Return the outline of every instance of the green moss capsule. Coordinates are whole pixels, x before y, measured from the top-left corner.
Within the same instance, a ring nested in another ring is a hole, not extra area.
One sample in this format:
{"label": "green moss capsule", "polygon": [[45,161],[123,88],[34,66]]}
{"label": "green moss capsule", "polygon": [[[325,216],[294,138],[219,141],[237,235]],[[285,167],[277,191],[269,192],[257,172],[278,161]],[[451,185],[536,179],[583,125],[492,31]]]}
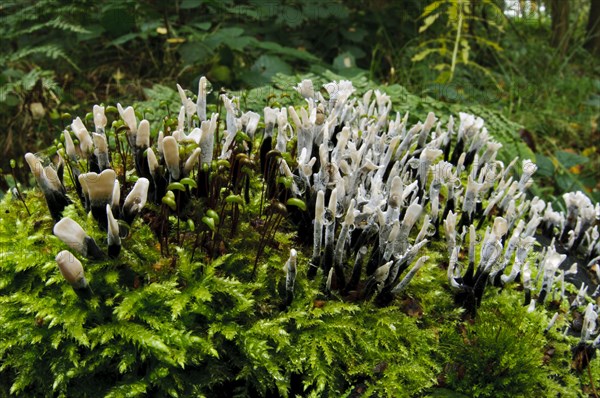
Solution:
{"label": "green moss capsule", "polygon": [[162,203],[168,206],[171,210],[175,211],[177,207],[175,199],[175,196],[173,192],[169,190],[161,200]]}
{"label": "green moss capsule", "polygon": [[180,180],[180,182],[181,184],[189,186],[191,188],[195,188],[197,187],[197,183],[191,178],[187,177]]}
{"label": "green moss capsule", "polygon": [[241,196],[239,195],[230,195],[225,199],[227,203],[234,204],[243,205],[243,200]]}
{"label": "green moss capsule", "polygon": [[207,209],[206,215],[215,221],[216,225],[220,223],[220,218],[216,211],[209,209],[208,211]]}
{"label": "green moss capsule", "polygon": [[167,190],[170,191],[175,190],[184,191],[186,190],[184,185],[182,183],[178,182],[172,182],[174,183],[170,183],[167,187]]}
{"label": "green moss capsule", "polygon": [[213,218],[206,216],[205,215],[202,219],[203,223],[207,225],[211,231],[215,232],[215,221]]}
{"label": "green moss capsule", "polygon": [[307,210],[307,207],[305,202],[300,199],[296,198],[291,198],[287,200],[286,204],[289,206],[294,206],[299,208],[300,210],[305,211]]}

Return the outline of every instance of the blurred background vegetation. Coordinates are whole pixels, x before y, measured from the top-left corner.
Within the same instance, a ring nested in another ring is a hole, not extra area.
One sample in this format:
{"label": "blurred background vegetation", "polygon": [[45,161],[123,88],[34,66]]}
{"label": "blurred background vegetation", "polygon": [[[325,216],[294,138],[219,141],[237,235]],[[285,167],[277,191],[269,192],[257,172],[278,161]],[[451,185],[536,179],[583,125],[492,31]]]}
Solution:
{"label": "blurred background vegetation", "polygon": [[[431,110],[448,113],[463,109],[475,109],[498,118],[533,152],[540,167],[534,193],[551,199],[567,190],[581,190],[600,201],[600,135],[597,124],[600,111],[600,0],[402,0],[303,0],[248,0],[104,1],[8,0],[0,4],[0,166],[4,171],[0,191],[14,184],[13,175],[24,183],[23,153],[47,147],[75,114],[82,116],[96,103],[128,103],[171,95],[176,82],[194,91],[200,76],[206,75],[213,84],[213,92],[270,86],[274,80],[295,82],[294,75],[339,76],[356,81],[368,81],[383,88],[394,87],[396,93],[411,93],[393,101],[419,118]],[[259,108],[268,104],[268,90],[254,105]],[[10,173],[10,158],[18,159],[15,171]],[[292,92],[292,86],[280,88]]]}

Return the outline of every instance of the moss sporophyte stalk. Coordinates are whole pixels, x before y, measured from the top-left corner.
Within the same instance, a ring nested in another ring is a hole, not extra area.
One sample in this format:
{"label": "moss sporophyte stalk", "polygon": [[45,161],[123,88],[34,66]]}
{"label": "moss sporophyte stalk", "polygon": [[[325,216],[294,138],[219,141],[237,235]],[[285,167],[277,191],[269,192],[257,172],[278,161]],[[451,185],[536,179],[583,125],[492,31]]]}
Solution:
{"label": "moss sporophyte stalk", "polygon": [[[434,113],[411,127],[408,116],[392,112],[392,97],[372,89],[358,98],[350,81],[330,82],[319,92],[308,79],[295,88],[305,101],[300,107],[264,108],[263,114],[241,111],[238,97],[211,94],[203,76],[196,96],[179,86],[180,110],[151,124],[131,106],[94,106],[90,118],[76,118],[61,136],[56,154],[29,153],[24,156],[40,188],[3,200],[1,243],[13,242],[2,254],[0,318],[4,325],[0,346],[3,392],[26,396],[422,396],[450,390],[480,396],[579,396],[596,393],[594,377],[600,373],[594,357],[600,338],[596,329],[600,246],[598,227],[600,208],[580,192],[564,194],[566,213],[526,193],[537,168],[531,159],[506,165],[496,157],[502,146],[478,117],[463,113],[443,126]],[[462,365],[463,356],[476,355],[479,368]]]}

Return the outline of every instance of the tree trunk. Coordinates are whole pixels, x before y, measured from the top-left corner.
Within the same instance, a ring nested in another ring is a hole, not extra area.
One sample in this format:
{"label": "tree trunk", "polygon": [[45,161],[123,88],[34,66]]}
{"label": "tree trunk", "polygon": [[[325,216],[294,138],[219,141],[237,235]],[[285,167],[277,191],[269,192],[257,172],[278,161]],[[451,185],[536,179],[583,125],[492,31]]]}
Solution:
{"label": "tree trunk", "polygon": [[591,4],[590,9],[588,22],[586,32],[586,40],[584,46],[591,53],[597,56],[600,56],[600,0],[591,0]]}
{"label": "tree trunk", "polygon": [[551,0],[550,4],[552,23],[551,45],[559,50],[560,54],[564,54],[568,48],[569,40],[568,36],[569,26],[569,1],[563,0]]}

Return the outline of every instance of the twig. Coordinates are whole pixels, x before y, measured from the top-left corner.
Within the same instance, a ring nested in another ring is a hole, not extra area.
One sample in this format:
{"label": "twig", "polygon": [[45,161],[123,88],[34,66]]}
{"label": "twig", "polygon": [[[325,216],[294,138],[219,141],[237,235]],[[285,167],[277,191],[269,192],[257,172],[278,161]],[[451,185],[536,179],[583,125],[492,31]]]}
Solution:
{"label": "twig", "polygon": [[589,366],[590,361],[588,357],[587,350],[584,349],[584,353],[586,360],[588,364],[587,369],[588,369],[588,373],[592,389],[593,394],[595,398],[599,398],[598,397],[597,391],[594,384],[593,379],[591,372],[590,365]]}

